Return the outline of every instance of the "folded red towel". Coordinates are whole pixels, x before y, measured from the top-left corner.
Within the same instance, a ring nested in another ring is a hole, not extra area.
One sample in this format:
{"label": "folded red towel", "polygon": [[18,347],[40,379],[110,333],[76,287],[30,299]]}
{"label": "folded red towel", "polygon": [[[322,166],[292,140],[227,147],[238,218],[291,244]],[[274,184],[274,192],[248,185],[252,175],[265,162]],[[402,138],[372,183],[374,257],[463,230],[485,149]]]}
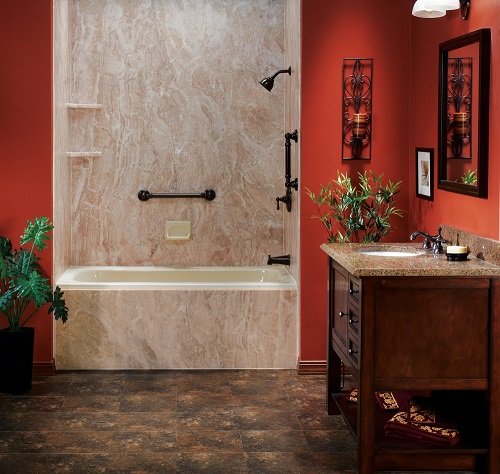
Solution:
{"label": "folded red towel", "polygon": [[384,426],[384,431],[386,435],[396,437],[402,439],[415,440],[438,446],[455,446],[460,438],[459,430],[445,426],[439,426],[435,424],[429,424],[413,423],[408,420],[409,416],[407,412],[402,411],[396,413],[393,417],[386,422]]}

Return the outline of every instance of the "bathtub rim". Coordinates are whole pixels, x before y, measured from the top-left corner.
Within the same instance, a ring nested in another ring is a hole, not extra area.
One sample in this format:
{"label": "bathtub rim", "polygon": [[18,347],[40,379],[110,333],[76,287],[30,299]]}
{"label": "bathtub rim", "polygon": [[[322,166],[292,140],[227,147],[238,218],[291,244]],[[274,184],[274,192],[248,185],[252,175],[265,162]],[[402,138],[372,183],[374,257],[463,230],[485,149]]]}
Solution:
{"label": "bathtub rim", "polygon": [[[272,267],[263,265],[259,266],[215,266],[191,267],[145,266],[109,266],[89,265],[87,266],[72,266],[66,269],[55,283],[63,290],[181,290],[198,290],[202,289],[219,290],[229,290],[233,289],[242,290],[297,290],[297,283],[285,266],[279,265]],[[286,277],[286,282],[189,282],[185,281],[177,282],[137,281],[123,282],[89,282],[75,281],[74,277],[79,271],[90,269],[120,271],[160,271],[165,270],[169,271],[182,270],[202,271],[213,270],[224,272],[231,270],[267,270],[277,271]]]}

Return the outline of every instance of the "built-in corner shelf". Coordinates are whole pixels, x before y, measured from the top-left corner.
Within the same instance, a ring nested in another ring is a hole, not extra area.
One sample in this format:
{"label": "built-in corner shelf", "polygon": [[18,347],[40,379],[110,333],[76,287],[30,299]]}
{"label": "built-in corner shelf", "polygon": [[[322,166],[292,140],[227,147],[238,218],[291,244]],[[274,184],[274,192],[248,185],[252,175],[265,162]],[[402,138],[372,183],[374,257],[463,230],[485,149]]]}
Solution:
{"label": "built-in corner shelf", "polygon": [[98,151],[76,151],[74,152],[66,152],[66,156],[69,158],[95,158],[100,157],[102,156],[102,152]]}
{"label": "built-in corner shelf", "polygon": [[102,104],[96,103],[66,103],[66,107],[69,109],[78,110],[76,109],[85,110],[98,110],[102,109]]}

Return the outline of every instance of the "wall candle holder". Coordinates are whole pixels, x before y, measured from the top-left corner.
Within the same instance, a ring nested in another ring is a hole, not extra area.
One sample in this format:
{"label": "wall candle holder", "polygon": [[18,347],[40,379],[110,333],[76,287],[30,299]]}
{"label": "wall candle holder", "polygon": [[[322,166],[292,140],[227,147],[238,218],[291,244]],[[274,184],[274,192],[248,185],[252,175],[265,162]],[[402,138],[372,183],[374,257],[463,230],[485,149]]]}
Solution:
{"label": "wall candle holder", "polygon": [[343,117],[342,134],[342,160],[369,160],[371,157],[371,137],[372,87],[373,59],[351,58],[353,59],[344,59],[342,71],[343,97],[342,113]]}
{"label": "wall candle holder", "polygon": [[472,86],[472,58],[459,57],[457,58],[449,58],[448,63],[448,67],[449,75],[447,79],[447,87],[448,91],[447,104],[448,110],[447,114],[448,118],[447,143],[451,154],[448,158],[464,159],[471,159],[472,155],[471,146]]}

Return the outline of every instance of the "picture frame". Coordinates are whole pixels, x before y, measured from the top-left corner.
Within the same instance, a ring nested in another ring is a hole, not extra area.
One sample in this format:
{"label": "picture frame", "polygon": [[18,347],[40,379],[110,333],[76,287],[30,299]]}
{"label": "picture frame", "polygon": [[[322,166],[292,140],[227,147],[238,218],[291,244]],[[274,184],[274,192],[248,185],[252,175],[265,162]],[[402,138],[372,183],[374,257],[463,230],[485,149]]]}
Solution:
{"label": "picture frame", "polygon": [[433,201],[434,191],[434,148],[416,148],[415,151],[416,175],[416,197]]}

